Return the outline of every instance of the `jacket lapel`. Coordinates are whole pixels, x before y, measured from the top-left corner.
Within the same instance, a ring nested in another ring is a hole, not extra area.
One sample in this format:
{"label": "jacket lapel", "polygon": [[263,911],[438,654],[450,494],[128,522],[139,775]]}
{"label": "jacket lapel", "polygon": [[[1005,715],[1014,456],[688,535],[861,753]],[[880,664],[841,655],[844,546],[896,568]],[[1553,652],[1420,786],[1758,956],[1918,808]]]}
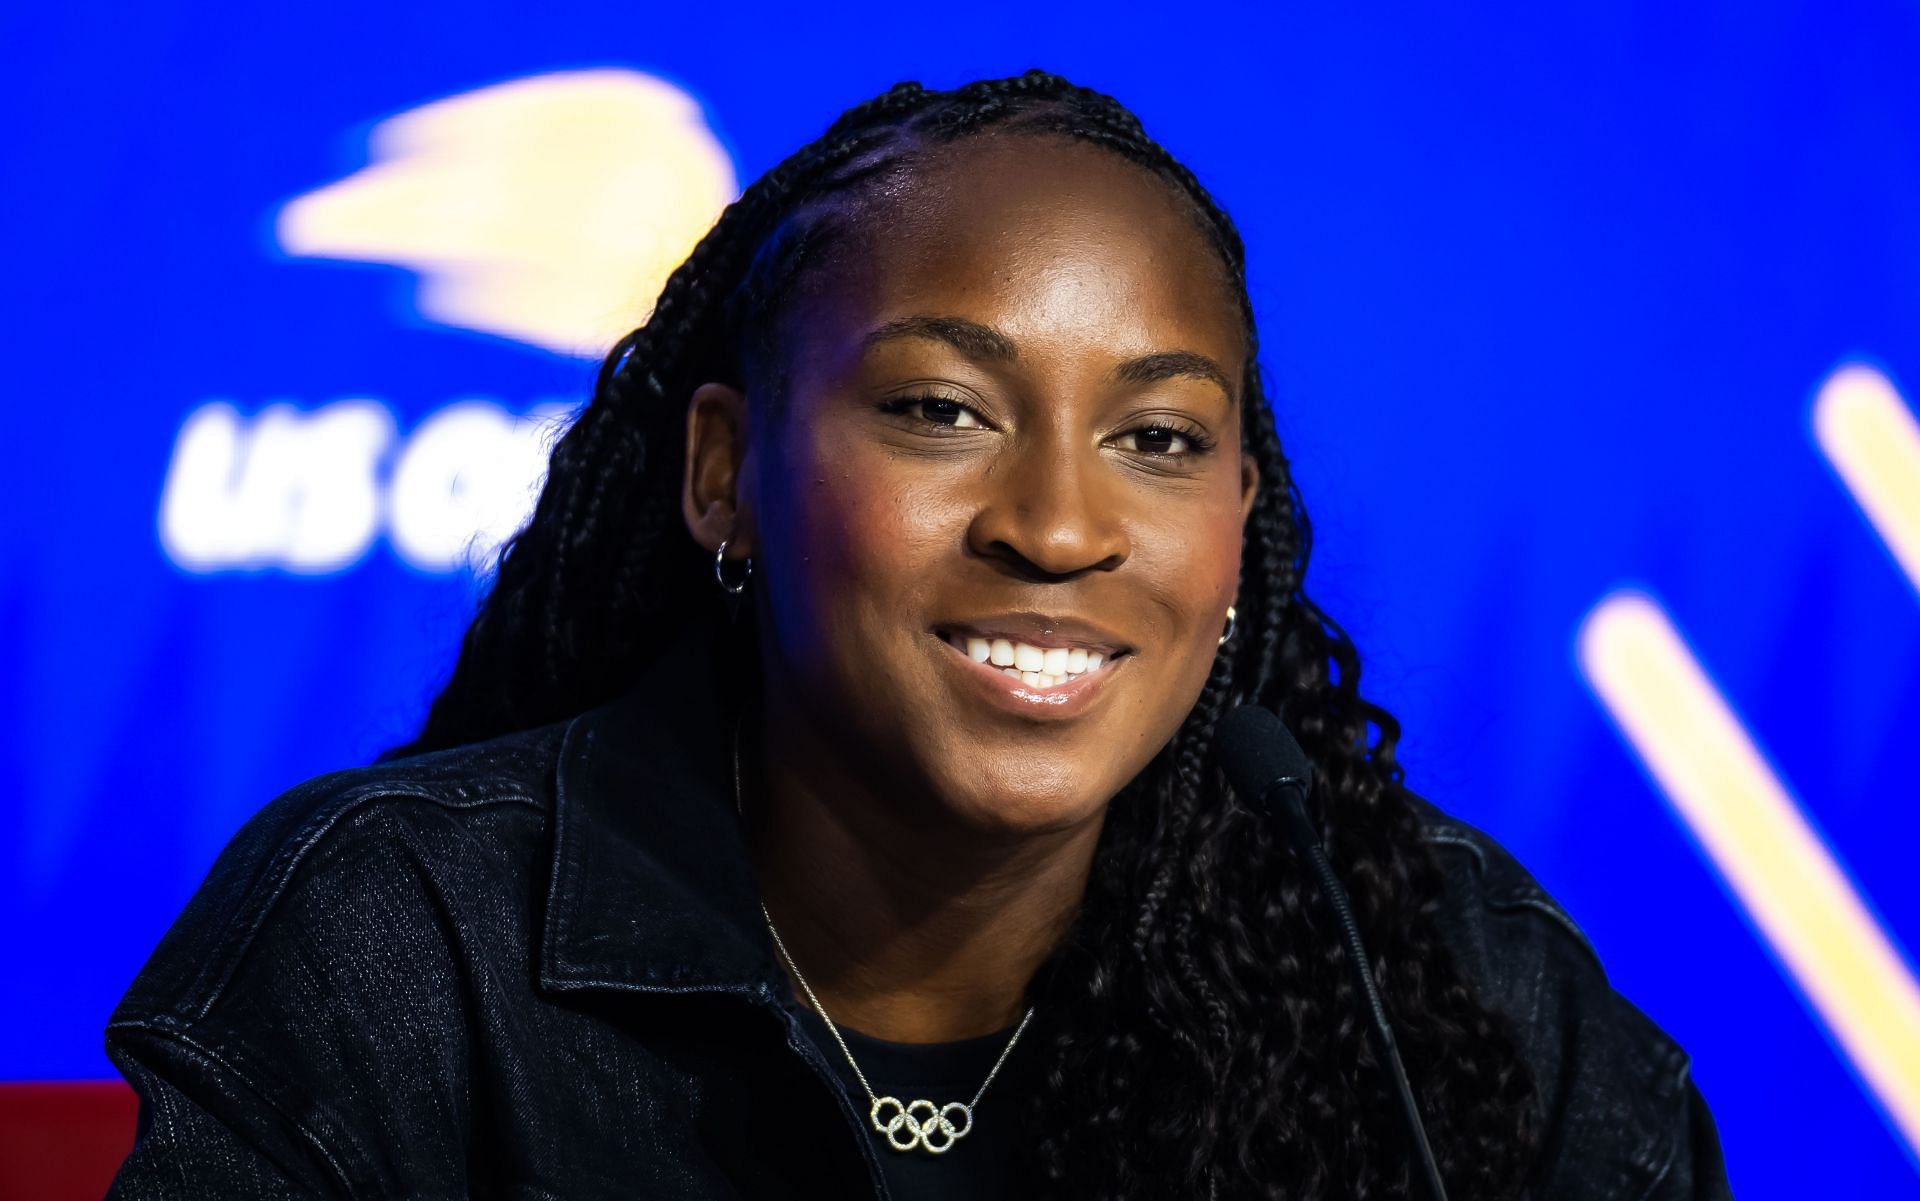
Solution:
{"label": "jacket lapel", "polygon": [[719,991],[773,997],[779,974],[759,908],[759,894],[732,800],[732,711],[717,689],[717,665],[699,637],[688,636],[659,658],[624,697],[574,719],[563,738],[557,770],[552,860],[540,962],[540,984],[554,990],[603,989],[657,992]]}

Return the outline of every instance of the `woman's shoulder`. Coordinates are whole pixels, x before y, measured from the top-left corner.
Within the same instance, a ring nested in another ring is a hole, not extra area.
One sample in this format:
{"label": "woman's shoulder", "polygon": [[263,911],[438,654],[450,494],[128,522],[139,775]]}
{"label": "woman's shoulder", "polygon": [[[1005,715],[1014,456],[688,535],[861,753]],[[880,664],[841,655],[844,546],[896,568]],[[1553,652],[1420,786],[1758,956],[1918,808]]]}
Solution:
{"label": "woman's shoulder", "polygon": [[117,1007],[110,1027],[183,1031],[219,1010],[251,961],[275,956],[290,942],[312,948],[357,937],[371,945],[404,935],[409,923],[537,870],[534,859],[550,816],[555,764],[566,722],[464,746],[327,773],[291,787],[258,810],[231,839]]}
{"label": "woman's shoulder", "polygon": [[1421,837],[1441,870],[1445,882],[1435,916],[1442,936],[1467,976],[1488,1004],[1535,1025],[1560,1018],[1606,1023],[1608,1036],[1644,1055],[1648,1075],[1674,1077],[1683,1072],[1688,1058],[1676,1042],[1615,990],[1598,952],[1573,915],[1539,883],[1526,866],[1491,834],[1420,797],[1407,794],[1420,818]]}
{"label": "woman's shoulder", "polygon": [[1613,985],[1597,950],[1572,914],[1494,836],[1417,795],[1408,795],[1445,883],[1436,917],[1440,933],[1484,1005],[1508,1017],[1536,1082],[1542,1126],[1553,1160],[1548,1169],[1562,1191],[1542,1195],[1722,1196],[1725,1185],[1712,1119],[1691,1077],[1691,1059],[1681,1045]]}
{"label": "woman's shoulder", "polygon": [[1430,800],[1410,792],[1404,793],[1420,820],[1420,837],[1446,875],[1447,885],[1440,916],[1455,937],[1476,960],[1483,960],[1496,940],[1511,950],[1515,934],[1524,933],[1523,941],[1541,954],[1571,955],[1588,960],[1597,969],[1601,967],[1597,951],[1574,917],[1541,885],[1519,859],[1488,832],[1448,812]]}
{"label": "woman's shoulder", "polygon": [[341,1191],[399,1195],[382,1184],[403,1169],[427,1180],[461,1180],[465,1153],[458,1134],[477,1070],[471,1049],[489,1017],[488,998],[525,971],[536,935],[530,918],[544,875],[543,852],[564,723],[452,749],[317,776],[272,799],[232,838],[116,1008],[106,1030],[106,1054],[142,1097],[143,1132],[124,1195],[147,1195],[151,1177],[213,1172],[220,1163],[246,1164],[247,1185],[207,1192],[264,1193],[260,1179],[282,1181],[286,1195]]}

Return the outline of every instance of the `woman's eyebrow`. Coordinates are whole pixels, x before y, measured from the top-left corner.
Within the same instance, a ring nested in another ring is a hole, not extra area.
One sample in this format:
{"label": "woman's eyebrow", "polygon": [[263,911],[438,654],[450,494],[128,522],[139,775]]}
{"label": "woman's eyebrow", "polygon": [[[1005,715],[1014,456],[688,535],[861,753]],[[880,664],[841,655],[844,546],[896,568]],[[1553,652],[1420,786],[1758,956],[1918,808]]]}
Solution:
{"label": "woman's eyebrow", "polygon": [[1130,360],[1113,369],[1112,377],[1116,382],[1149,383],[1176,377],[1192,377],[1214,382],[1232,404],[1236,398],[1235,390],[1225,370],[1211,358],[1196,352],[1182,350],[1154,353]]}
{"label": "woman's eyebrow", "polygon": [[936,316],[912,316],[886,322],[868,333],[862,341],[869,347],[888,340],[910,337],[924,338],[945,343],[970,358],[999,362],[1016,362],[1020,356],[1012,340],[991,327],[961,318]]}
{"label": "woman's eyebrow", "polygon": [[[1017,345],[1001,332],[989,326],[959,317],[917,315],[888,321],[869,332],[862,341],[867,347],[898,338],[923,338],[945,343],[971,359],[1012,364],[1020,359]],[[1180,350],[1151,353],[1119,364],[1109,375],[1115,382],[1143,384],[1179,377],[1192,377],[1216,383],[1231,404],[1237,398],[1230,376],[1213,359],[1193,351]]]}

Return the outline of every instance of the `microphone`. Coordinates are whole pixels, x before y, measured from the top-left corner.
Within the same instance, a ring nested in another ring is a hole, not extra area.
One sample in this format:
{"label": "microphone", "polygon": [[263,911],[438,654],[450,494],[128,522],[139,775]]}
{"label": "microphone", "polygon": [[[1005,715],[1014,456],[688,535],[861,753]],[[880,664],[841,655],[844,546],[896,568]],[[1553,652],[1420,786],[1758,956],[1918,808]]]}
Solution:
{"label": "microphone", "polygon": [[1339,924],[1348,959],[1369,1012],[1371,1044],[1397,1098],[1412,1146],[1423,1168],[1429,1201],[1445,1201],[1446,1195],[1348,900],[1306,811],[1305,800],[1312,784],[1311,762],[1277,716],[1266,709],[1249,703],[1234,710],[1219,724],[1213,741],[1217,758],[1241,802],[1279,828],[1298,855],[1309,864]]}

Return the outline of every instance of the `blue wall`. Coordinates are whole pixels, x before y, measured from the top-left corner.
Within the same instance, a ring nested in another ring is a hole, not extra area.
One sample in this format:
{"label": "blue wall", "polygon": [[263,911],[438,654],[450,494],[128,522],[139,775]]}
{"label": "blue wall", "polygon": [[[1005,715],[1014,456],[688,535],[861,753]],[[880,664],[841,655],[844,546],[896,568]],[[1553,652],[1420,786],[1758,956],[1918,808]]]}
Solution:
{"label": "blue wall", "polygon": [[410,269],[293,255],[278,224],[289,202],[366,167],[373,126],[431,101],[545,73],[617,67],[667,81],[694,97],[743,181],[817,133],[838,110],[903,77],[944,84],[1041,65],[1118,94],[1208,183],[1244,226],[1276,407],[1319,537],[1309,585],[1359,642],[1374,696],[1403,719],[1410,784],[1505,841],[1586,928],[1617,986],[1690,1050],[1744,1199],[1826,1193],[1838,1173],[1859,1195],[1911,1194],[1917,1162],[1585,682],[1572,649],[1582,617],[1623,584],[1656,594],[1893,938],[1920,933],[1920,807],[1908,775],[1920,702],[1920,599],[1809,434],[1813,392],[1838,364],[1861,360],[1920,384],[1920,14],[1911,5],[1624,6],[1355,15],[1324,6],[1214,13],[835,5],[796,25],[789,6],[400,5],[347,2],[290,15],[257,6],[39,6],[4,17],[0,78],[11,116],[5,157],[7,514],[0,526],[0,964],[0,1079],[110,1076],[99,1043],[106,1014],[231,832],[260,804],[303,777],[365,760],[415,726],[477,594],[471,573],[420,564],[383,533],[330,569],[183,563],[165,538],[159,509],[188,416],[223,401],[244,428],[274,403],[303,415],[364,398],[393,422],[372,463],[376,489],[415,433],[455,401],[486,400],[504,419],[583,398],[592,363],[426,316]]}

